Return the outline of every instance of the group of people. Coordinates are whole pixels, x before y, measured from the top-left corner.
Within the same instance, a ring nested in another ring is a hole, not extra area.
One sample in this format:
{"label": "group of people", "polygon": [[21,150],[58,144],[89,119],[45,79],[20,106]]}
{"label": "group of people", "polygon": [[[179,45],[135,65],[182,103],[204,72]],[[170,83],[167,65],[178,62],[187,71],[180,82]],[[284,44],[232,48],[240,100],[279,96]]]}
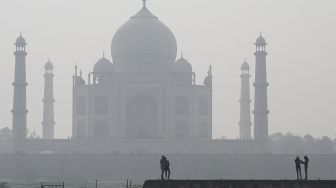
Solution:
{"label": "group of people", "polygon": [[168,179],[170,179],[170,166],[169,168],[170,164],[169,161],[166,156],[161,156],[160,162],[161,172],[161,180]]}
{"label": "group of people", "polygon": [[304,166],[305,174],[305,180],[307,180],[308,176],[308,168],[309,158],[306,156],[304,156],[304,161],[301,160],[299,156],[298,155],[295,159],[295,164],[296,168],[297,178],[298,180],[302,180],[301,168],[301,164],[305,165]]}
{"label": "group of people", "polygon": [[[302,161],[298,155],[295,159],[295,164],[296,168],[297,178],[298,180],[302,180],[301,165],[302,163],[304,166],[305,174],[305,178],[303,179],[307,180],[308,176],[308,170],[309,158],[306,156],[304,156],[304,160]],[[170,163],[166,156],[162,155],[160,160],[161,174],[161,180],[168,179],[170,179]]]}

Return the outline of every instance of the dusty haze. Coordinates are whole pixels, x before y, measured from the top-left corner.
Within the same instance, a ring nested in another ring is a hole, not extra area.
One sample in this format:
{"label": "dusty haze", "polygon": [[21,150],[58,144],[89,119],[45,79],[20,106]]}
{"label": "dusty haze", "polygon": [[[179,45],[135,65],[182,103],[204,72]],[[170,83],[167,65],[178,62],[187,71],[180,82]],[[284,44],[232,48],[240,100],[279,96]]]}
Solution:
{"label": "dusty haze", "polygon": [[[192,64],[199,84],[203,79],[210,64],[214,67],[213,136],[218,137],[224,136],[235,139],[238,134],[240,83],[239,68],[245,57],[252,67],[252,74],[255,65],[253,44],[261,31],[269,44],[267,49],[268,54],[269,107],[270,111],[269,124],[270,134],[278,131],[299,134],[309,133],[315,136],[327,135],[334,138],[336,131],[335,125],[336,87],[335,81],[336,59],[335,55],[336,33],[336,0],[324,0],[323,4],[317,0],[174,0],[148,0],[148,8],[172,30],[176,37],[179,51],[183,50],[185,58]],[[14,42],[21,30],[28,43],[27,70],[27,80],[29,84],[27,89],[28,117],[28,129],[41,133],[43,86],[43,67],[49,56],[55,67],[55,132],[57,139],[71,136],[71,89],[73,68],[76,63],[83,71],[85,75],[92,70],[94,63],[102,56],[103,50],[111,60],[110,47],[112,38],[117,29],[141,8],[142,4],[141,0],[99,0],[95,1],[81,0],[36,0],[32,1],[18,0],[5,1],[1,0],[0,13],[1,32],[0,37],[0,60],[2,68],[0,70],[0,127],[11,126],[12,120],[11,114],[12,104],[14,64]]]}

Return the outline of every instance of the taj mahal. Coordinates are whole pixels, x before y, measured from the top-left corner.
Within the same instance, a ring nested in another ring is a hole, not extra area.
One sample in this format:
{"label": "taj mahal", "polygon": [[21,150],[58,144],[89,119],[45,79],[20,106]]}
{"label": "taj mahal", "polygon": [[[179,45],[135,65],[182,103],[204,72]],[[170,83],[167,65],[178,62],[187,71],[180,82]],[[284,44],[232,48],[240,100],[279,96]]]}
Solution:
{"label": "taj mahal", "polygon": [[111,51],[113,63],[104,57],[98,60],[89,76],[87,82],[75,71],[74,82],[74,107],[73,138],[93,138],[166,139],[211,139],[211,131],[212,77],[210,69],[208,75],[204,80],[204,85],[195,85],[195,74],[190,63],[182,57],[176,61],[177,45],[176,39],[170,29],[148,10],[144,4],[143,8],[118,29],[112,40]]}
{"label": "taj mahal", "polygon": [[[111,57],[108,52],[92,64],[92,69],[85,76],[80,68],[81,64],[75,65],[73,74],[65,75],[73,85],[68,88],[72,101],[72,130],[71,137],[64,139],[56,139],[54,135],[57,119],[54,118],[54,104],[58,102],[54,97],[54,76],[54,64],[49,60],[44,66],[44,74],[40,76],[44,81],[44,88],[42,130],[42,139],[27,138],[27,116],[37,112],[33,109],[27,110],[27,90],[26,67],[30,67],[30,61],[25,62],[30,50],[26,48],[27,43],[22,34],[16,39],[14,52],[15,64],[13,87],[12,130],[11,138],[0,142],[0,181],[41,182],[92,182],[107,181],[127,182],[133,180],[158,179],[160,175],[159,158],[163,155],[167,156],[171,163],[172,179],[285,179],[293,173],[293,153],[286,153],[269,138],[268,110],[267,51],[267,42],[260,32],[254,44],[255,63],[253,67],[245,60],[241,65],[236,78],[241,82],[240,97],[235,103],[240,106],[240,116],[236,126],[239,132],[236,139],[213,139],[213,104],[217,104],[213,99],[213,81],[215,77],[212,66],[207,64],[203,73],[207,73],[200,84],[196,82],[196,75],[191,64],[183,54],[177,55],[178,41],[171,30],[152,13],[146,0],[142,0],[140,10],[132,16],[111,37]],[[313,177],[336,178],[335,155],[311,155],[313,162],[310,168],[314,169]],[[251,85],[255,94],[251,100]],[[68,183],[67,187],[87,187],[85,186],[72,186]],[[251,84],[251,69],[254,76]],[[99,187],[109,187],[102,183]]]}
{"label": "taj mahal", "polygon": [[[14,99],[13,104],[13,144],[6,145],[4,151],[64,153],[142,153],[157,154],[164,153],[187,154],[255,153],[267,153],[269,149],[268,134],[267,80],[266,75],[266,40],[260,35],[255,43],[256,69],[255,77],[254,123],[251,122],[250,75],[250,65],[245,61],[241,67],[241,93],[240,106],[239,139],[235,140],[226,139],[212,140],[212,78],[212,69],[210,65],[203,83],[199,86],[195,80],[196,74],[193,70],[192,65],[183,56],[177,57],[177,41],[172,31],[154,15],[150,11],[145,0],[143,0],[143,7],[117,30],[112,40],[111,49],[112,60],[105,53],[93,66],[93,70],[87,75],[83,75],[76,65],[73,75],[72,137],[68,139],[54,139],[54,132],[55,122],[54,118],[53,73],[53,65],[49,60],[45,66],[45,80],[43,106],[43,139],[34,140],[26,139],[27,135],[26,78],[26,41],[22,35],[16,40],[15,59]],[[254,126],[254,136],[251,135]]]}

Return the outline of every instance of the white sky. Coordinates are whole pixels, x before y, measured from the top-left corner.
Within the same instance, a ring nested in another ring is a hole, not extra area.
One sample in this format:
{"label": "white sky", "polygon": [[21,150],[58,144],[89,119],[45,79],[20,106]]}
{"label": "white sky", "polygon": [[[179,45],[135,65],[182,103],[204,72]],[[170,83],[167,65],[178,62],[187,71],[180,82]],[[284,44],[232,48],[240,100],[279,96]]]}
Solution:
{"label": "white sky", "polygon": [[[245,57],[254,69],[254,45],[253,44],[261,31],[269,44],[267,50],[269,54],[267,63],[269,87],[269,124],[270,134],[279,131],[303,135],[309,133],[315,136],[327,135],[334,138],[336,131],[336,63],[335,59],[336,47],[336,0],[187,0],[148,0],[148,8],[165,23],[173,31],[178,42],[179,51],[183,50],[185,58],[191,62],[200,84],[210,64],[214,67],[214,98],[213,131],[214,137],[224,136],[235,139],[238,133],[240,84],[239,68]],[[28,130],[36,130],[40,135],[42,116],[43,80],[43,67],[49,56],[55,67],[55,102],[56,137],[63,138],[71,135],[71,77],[74,65],[78,64],[85,74],[92,69],[94,64],[102,55],[103,50],[110,56],[110,44],[113,36],[117,29],[141,8],[142,4],[140,0],[0,0],[0,62],[2,67],[0,71],[0,127],[11,126],[12,119],[11,115],[13,90],[12,86],[14,70],[14,42],[21,31],[29,44],[27,48],[27,79],[29,84],[27,89],[28,111]]]}

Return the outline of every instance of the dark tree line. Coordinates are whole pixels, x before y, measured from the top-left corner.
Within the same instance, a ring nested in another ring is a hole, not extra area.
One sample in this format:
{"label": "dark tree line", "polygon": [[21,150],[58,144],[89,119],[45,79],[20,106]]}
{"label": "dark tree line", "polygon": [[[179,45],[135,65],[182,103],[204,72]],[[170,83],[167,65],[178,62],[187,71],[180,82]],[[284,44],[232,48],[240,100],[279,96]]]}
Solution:
{"label": "dark tree line", "polygon": [[[1,129],[0,130],[0,141],[7,141],[11,139],[12,139],[12,130],[10,128],[6,127],[5,127]],[[27,138],[30,139],[38,139],[40,138],[38,134],[35,131],[31,132],[28,131]]]}

